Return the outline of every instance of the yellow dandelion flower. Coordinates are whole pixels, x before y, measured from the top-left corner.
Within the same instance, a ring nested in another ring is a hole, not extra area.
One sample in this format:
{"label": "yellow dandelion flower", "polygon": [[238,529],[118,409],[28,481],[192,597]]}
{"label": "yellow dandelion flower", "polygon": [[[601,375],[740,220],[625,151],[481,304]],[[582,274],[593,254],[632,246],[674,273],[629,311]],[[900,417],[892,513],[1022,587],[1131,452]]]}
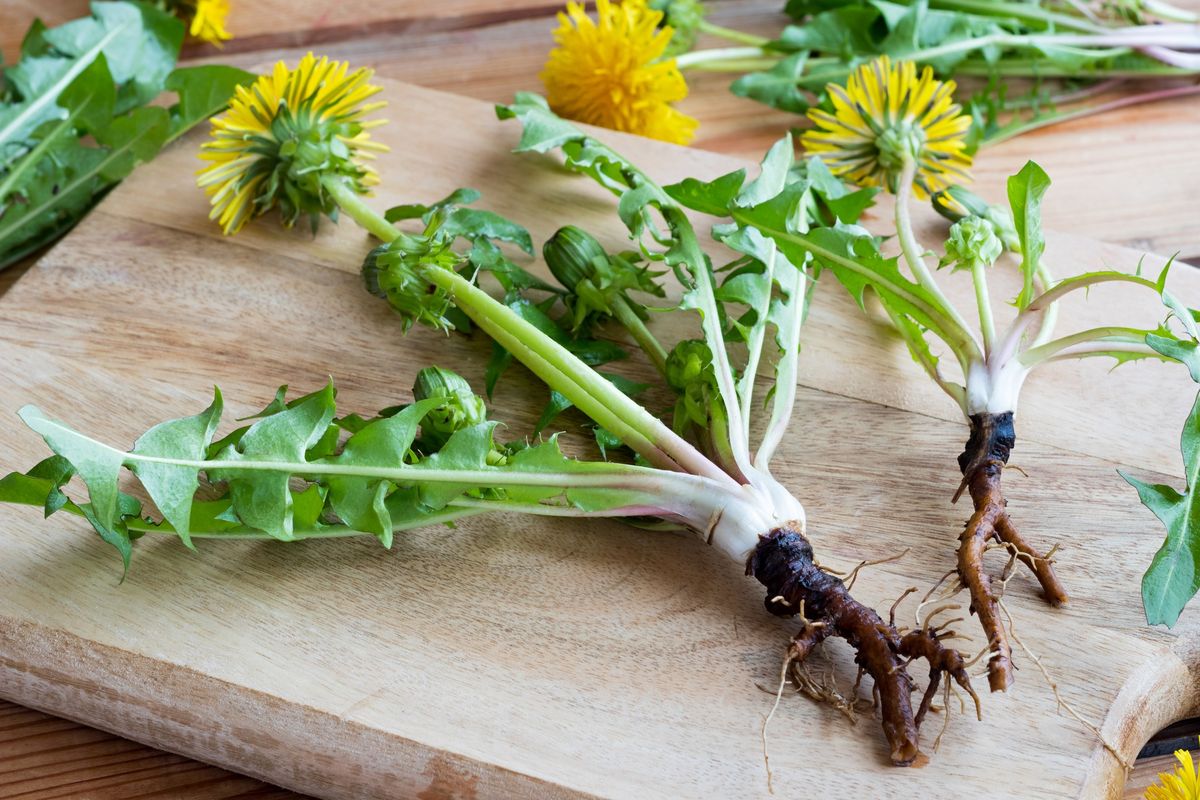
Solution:
{"label": "yellow dandelion flower", "polygon": [[369,129],[385,124],[383,120],[363,121],[365,115],[387,104],[365,102],[381,89],[369,83],[373,71],[367,69],[349,70],[349,65],[308,53],[294,70],[279,61],[271,73],[260,77],[248,87],[239,87],[226,112],[211,120],[211,140],[202,145],[200,158],[211,163],[198,172],[197,183],[208,192],[212,206],[210,218],[217,220],[227,235],[238,232],[249,219],[278,206],[289,228],[301,214],[308,214],[315,225],[320,214],[335,215],[337,206],[329,194],[327,181],[339,181],[361,194],[379,182],[377,173],[363,162],[374,158],[373,151],[387,151],[386,147],[370,140]]}
{"label": "yellow dandelion flower", "polygon": [[834,174],[860,186],[883,186],[894,192],[907,163],[913,174],[914,195],[923,200],[953,184],[970,180],[971,157],[966,151],[965,138],[972,121],[953,100],[954,82],[934,79],[932,68],[926,67],[918,78],[913,62],[892,62],[884,56],[859,67],[850,77],[845,87],[831,83],[827,88],[835,113],[818,108],[809,109],[808,116],[816,125],[801,137],[807,151],[821,158]]}
{"label": "yellow dandelion flower", "polygon": [[663,57],[674,35],[670,26],[658,27],[664,15],[647,7],[646,0],[626,0],[618,5],[608,0],[597,0],[597,18],[594,22],[585,12],[582,2],[570,2],[558,16],[559,26],[553,35],[558,46],[551,52],[541,76],[551,108],[558,114],[576,121],[686,145],[692,138],[698,121],[679,112],[671,104],[687,97],[688,87],[674,60]]}
{"label": "yellow dandelion flower", "polygon": [[1161,773],[1158,777],[1159,785],[1148,787],[1144,796],[1146,800],[1200,800],[1200,776],[1193,761],[1191,753],[1185,750],[1177,750],[1174,755],[1179,762],[1179,766],[1174,773]]}
{"label": "yellow dandelion flower", "polygon": [[226,29],[225,24],[230,8],[229,0],[196,0],[188,32],[194,37],[219,47],[232,38]]}

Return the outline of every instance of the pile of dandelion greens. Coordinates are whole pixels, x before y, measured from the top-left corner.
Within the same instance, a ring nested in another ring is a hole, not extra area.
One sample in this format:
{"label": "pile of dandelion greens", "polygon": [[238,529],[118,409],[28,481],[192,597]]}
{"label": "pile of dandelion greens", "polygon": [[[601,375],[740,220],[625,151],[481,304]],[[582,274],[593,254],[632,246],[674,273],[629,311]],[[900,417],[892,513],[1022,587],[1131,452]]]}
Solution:
{"label": "pile of dandelion greens", "polygon": [[[998,479],[1015,440],[1012,421],[1020,386],[1030,369],[1070,357],[1180,360],[1200,379],[1195,315],[1165,289],[1166,271],[1153,278],[1105,270],[1055,281],[1043,261],[1039,209],[1049,179],[1032,163],[1010,181],[1010,212],[987,205],[960,187],[970,163],[964,138],[970,122],[931,71],[883,59],[861,68],[839,96],[882,130],[877,137],[838,113],[809,135],[813,157],[797,161],[790,136],[773,145],[752,181],[745,172],[663,186],[611,148],[555,114],[545,99],[525,93],[497,113],[522,125],[519,154],[560,156],[567,168],[610,190],[632,243],[629,251],[608,253],[590,233],[567,223],[542,248],[551,280],[527,272],[515,259],[536,252],[531,235],[519,223],[475,206],[480,194],[464,188],[437,202],[398,206],[379,213],[362,197],[377,180],[369,113],[380,107],[369,72],[310,55],[237,91],[227,112],[214,120],[198,181],[211,197],[213,218],[230,234],[274,208],[285,225],[347,216],[381,242],[363,257],[364,287],[395,310],[402,332],[414,325],[483,334],[493,342],[486,393],[514,360],[530,370],[550,393],[538,432],[571,406],[592,420],[598,456],[571,459],[555,435],[506,442],[484,399],[451,369],[429,367],[416,375],[412,401],[366,416],[338,413],[334,385],[290,400],[283,389],[251,422],[221,437],[222,394],[200,413],[153,426],[126,453],[27,407],[20,415],[54,453],[31,470],[0,479],[0,500],[83,516],[129,565],[135,539],[151,534],[177,535],[190,548],[201,538],[309,539],[371,534],[390,546],[395,532],[498,511],[567,518],[607,517],[650,528],[679,528],[700,536],[766,586],[766,610],[801,622],[786,652],[785,676],[811,687],[804,660],[827,637],[842,637],[854,648],[861,678],[871,677],[893,764],[912,764],[920,750],[920,726],[938,693],[957,685],[976,699],[967,669],[986,656],[992,690],[1008,688],[1012,656],[999,615],[1005,609],[982,562],[991,540],[1034,571],[1051,601],[1066,599],[1049,557],[1025,542],[1005,512]],[[794,415],[802,332],[814,283],[827,271],[862,304],[873,294],[928,374],[959,404],[972,429],[960,466],[977,509],[957,556],[957,578],[983,624],[987,645],[973,657],[946,646],[951,632],[928,617],[912,628],[898,627],[854,599],[840,576],[820,567],[809,541],[804,506],[772,473],[773,462]],[[1117,282],[1151,290],[1163,300],[1168,320],[1154,329],[1104,327],[1054,338],[1055,301],[1078,288]],[[970,273],[979,305],[976,330],[944,295],[911,226],[911,204],[927,196],[954,219],[942,265]],[[602,333],[621,327],[675,398],[668,423],[637,398],[647,388],[598,369],[631,354]],[[1014,322],[1001,332],[992,318],[987,274],[1006,248],[1019,255],[1023,282]],[[859,220],[881,186],[894,193],[901,257],[888,257]],[[1195,589],[1162,572],[1162,552],[1150,572],[1160,576],[1159,611],[1179,608]],[[662,343],[650,319],[664,313],[683,315],[694,324],[695,338]],[[1197,541],[1189,513],[1158,506],[1174,540]],[[708,234],[729,260],[714,264],[689,212],[718,218]],[[135,475],[154,505],[145,506],[120,487],[125,469]],[[917,658],[928,662],[930,680],[921,690],[907,668]],[[68,498],[64,487],[76,476],[88,487],[87,502]],[[1140,487],[1166,503],[1191,501],[1158,487]],[[954,359],[946,371],[928,340],[939,339]],[[683,289],[673,299],[661,279],[669,272]]]}
{"label": "pile of dandelion greens", "polygon": [[[162,148],[226,105],[234,87],[253,78],[241,70],[219,65],[175,68],[185,29],[179,20],[147,4],[127,2],[93,2],[90,15],[49,30],[36,22],[24,37],[19,60],[4,70],[0,93],[0,270],[62,236],[97,202],[139,164],[152,159]],[[167,107],[151,104],[163,91],[177,94],[177,102]]]}
{"label": "pile of dandelion greens", "polygon": [[[969,87],[957,92],[972,122],[968,143],[971,150],[1059,122],[1136,104],[1200,93],[1200,29],[1196,15],[1156,0],[998,2],[979,0],[789,0],[782,11],[794,21],[772,38],[730,29],[710,22],[703,0],[599,0],[594,21],[585,14],[581,3],[567,2],[542,78],[551,107],[566,118],[686,144],[694,134],[698,122],[672,107],[686,96],[688,73],[709,72],[736,74],[731,92],[787,112],[803,114],[815,108],[829,108],[828,84],[842,84],[857,68],[882,56],[932,67],[939,78],[967,78]],[[701,34],[729,41],[730,47],[696,48]]]}

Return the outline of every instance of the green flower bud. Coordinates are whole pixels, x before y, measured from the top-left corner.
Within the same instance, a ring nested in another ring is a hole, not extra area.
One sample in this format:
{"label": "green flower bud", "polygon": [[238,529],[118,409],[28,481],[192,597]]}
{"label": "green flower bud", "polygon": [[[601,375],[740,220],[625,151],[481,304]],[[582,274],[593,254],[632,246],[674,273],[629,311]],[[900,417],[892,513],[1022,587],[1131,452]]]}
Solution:
{"label": "green flower bud", "polygon": [[450,297],[424,277],[425,271],[432,269],[455,270],[460,264],[463,258],[451,250],[449,244],[433,236],[401,234],[395,241],[378,246],[370,252],[364,261],[361,271],[367,290],[374,295],[384,298],[402,318],[405,332],[415,322],[442,330],[451,330],[454,326],[446,316],[452,304]]}
{"label": "green flower bud", "polygon": [[1021,247],[1010,212],[1005,207],[988,205],[981,197],[962,187],[955,185],[933,195],[931,199],[934,209],[942,216],[952,222],[957,222],[969,216],[981,217],[992,223],[998,236],[1006,249],[1016,252]]}
{"label": "green flower bud", "polygon": [[646,312],[643,306],[628,297],[627,291],[639,291],[662,297],[666,293],[654,280],[663,273],[653,272],[622,255],[608,255],[598,241],[588,233],[574,226],[566,226],[558,231],[544,246],[543,254],[551,271],[569,293],[564,301],[572,313],[574,331],[578,332],[596,317],[613,315],[613,305],[619,298],[631,307],[638,316],[645,318]]}
{"label": "green flower bud", "polygon": [[571,294],[575,293],[580,282],[592,278],[595,274],[598,268],[595,262],[599,260],[607,262],[608,256],[602,245],[590,234],[575,226],[566,226],[559,229],[543,246],[543,256],[552,274]]}
{"label": "green flower bud", "polygon": [[699,0],[649,0],[648,6],[652,9],[664,13],[660,26],[670,26],[673,30],[673,37],[664,54],[668,58],[690,51],[695,45],[699,36],[701,23],[706,13],[703,3]]}
{"label": "green flower bud", "polygon": [[487,412],[484,400],[475,394],[466,380],[453,371],[436,367],[427,367],[418,372],[413,388],[414,399],[418,401],[437,398],[446,400],[445,404],[427,413],[421,422],[422,438],[439,447],[455,432],[486,421]]}
{"label": "green flower bud", "polygon": [[992,222],[982,217],[968,216],[952,225],[945,247],[946,252],[942,264],[956,263],[959,268],[972,268],[977,264],[990,268],[1004,251],[1004,247]]}

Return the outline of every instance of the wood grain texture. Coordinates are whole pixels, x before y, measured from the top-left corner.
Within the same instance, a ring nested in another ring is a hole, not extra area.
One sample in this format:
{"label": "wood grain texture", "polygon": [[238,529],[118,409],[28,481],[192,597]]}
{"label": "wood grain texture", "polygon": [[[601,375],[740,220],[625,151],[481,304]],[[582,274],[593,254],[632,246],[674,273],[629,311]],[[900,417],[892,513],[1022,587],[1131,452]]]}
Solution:
{"label": "wood grain texture", "polygon": [[[126,800],[135,791],[140,798],[169,798],[173,800],[307,800],[298,794],[138,744],[68,720],[0,700],[0,790],[0,797],[45,800],[85,796],[90,800]],[[1159,773],[1173,771],[1177,763],[1172,754],[1139,759],[1125,786],[1123,800],[1142,800],[1145,789],[1156,782]]]}
{"label": "wood grain texture", "polygon": [[[446,790],[483,796],[756,796],[766,794],[758,727],[771,699],[757,688],[775,677],[790,626],[763,613],[759,589],[700,542],[603,523],[564,524],[504,516],[403,535],[390,553],[369,542],[229,543],[190,554],[173,540],[142,542],[128,581],[118,586],[115,558],[79,524],[1,509],[0,694],[289,787],[328,797],[394,797]],[[232,416],[251,410],[281,382],[307,391],[335,371],[343,409],[366,410],[404,400],[415,368],[439,360],[478,380],[488,348],[484,341],[415,332],[404,340],[385,306],[364,296],[355,272],[369,240],[350,225],[324,227],[315,238],[263,221],[229,241],[206,221],[203,197],[188,186],[195,141],[186,141],[134,175],[0,300],[0,336],[11,381],[0,387],[0,409],[28,402],[124,445],[150,423],[202,405],[213,381],[224,387]],[[1012,581],[1009,600],[1022,638],[1042,657],[1070,701],[1128,758],[1161,726],[1196,710],[1197,623],[1192,612],[1172,634],[1143,628],[1137,578],[1162,534],[1114,472],[1115,461],[1173,474],[1165,436],[1119,436],[1147,408],[1161,409],[1174,430],[1191,389],[1179,373],[1145,370],[1135,390],[1102,407],[1027,408],[1017,463],[1032,476],[1011,478],[1011,512],[1036,542],[1064,544],[1059,566],[1075,602],[1060,611],[1045,609],[1023,576]],[[815,301],[794,433],[783,450],[779,477],[801,494],[822,563],[842,569],[871,554],[909,552],[900,561],[864,573],[855,592],[883,608],[909,584],[931,586],[951,562],[950,548],[965,512],[947,504],[966,427],[949,416],[912,413],[924,382],[895,344],[859,346],[881,336],[829,285]],[[983,724],[955,715],[941,751],[925,769],[893,770],[871,720],[852,728],[832,710],[789,696],[772,723],[771,749],[777,790],[793,795],[819,785],[831,796],[1118,797],[1118,767],[1089,732],[1062,715],[1025,657],[1013,695],[986,698]],[[394,148],[383,160],[379,205],[436,197],[463,183],[484,191],[483,205],[516,216],[542,240],[561,222],[583,223],[613,247],[623,241],[610,199],[548,158],[508,155],[517,128],[495,121],[487,105],[390,83],[385,92],[396,108],[414,109],[378,134]],[[660,180],[715,176],[742,161],[605,133]],[[494,404],[516,433],[527,430],[540,408],[540,392],[514,372]],[[1056,235],[1050,243],[1063,270],[1083,268],[1094,256],[1131,266],[1131,252]],[[14,466],[32,464],[43,450],[31,433],[9,426],[0,432],[0,449]],[[1098,376],[1062,374],[1030,388],[1030,396],[1077,397]],[[1128,302],[1096,293],[1086,314],[1112,313]],[[836,645],[827,656],[847,684],[854,670]],[[1200,277],[1180,272],[1180,294],[1197,297]],[[686,333],[675,320],[662,330],[668,338]]]}
{"label": "wood grain texture", "polygon": [[85,797],[89,800],[127,800],[132,797],[183,800],[304,800],[301,796],[284,789],[266,786],[255,780],[142,745],[66,720],[0,700],[0,797],[48,800]]}

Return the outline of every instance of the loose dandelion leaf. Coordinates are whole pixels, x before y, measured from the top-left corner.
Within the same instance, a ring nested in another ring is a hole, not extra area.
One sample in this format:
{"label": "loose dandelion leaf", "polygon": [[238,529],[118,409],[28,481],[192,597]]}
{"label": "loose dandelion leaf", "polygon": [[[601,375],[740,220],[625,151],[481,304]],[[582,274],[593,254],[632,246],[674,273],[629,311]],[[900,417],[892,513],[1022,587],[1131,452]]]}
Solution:
{"label": "loose dandelion leaf", "polygon": [[1167,537],[1155,555],[1142,580],[1142,594],[1147,623],[1174,626],[1186,604],[1200,589],[1200,474],[1200,394],[1182,430],[1181,445],[1185,468],[1186,487],[1183,494],[1168,485],[1144,483],[1121,470],[1120,475],[1136,489],[1143,504],[1155,514],[1167,529]]}

